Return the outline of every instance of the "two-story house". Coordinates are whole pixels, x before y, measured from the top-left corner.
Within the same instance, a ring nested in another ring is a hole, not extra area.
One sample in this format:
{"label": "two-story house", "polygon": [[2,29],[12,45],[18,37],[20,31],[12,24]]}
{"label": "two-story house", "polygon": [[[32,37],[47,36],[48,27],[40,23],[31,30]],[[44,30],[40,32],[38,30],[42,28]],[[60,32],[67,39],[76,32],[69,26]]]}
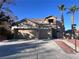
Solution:
{"label": "two-story house", "polygon": [[[15,23],[19,25],[16,26],[16,25],[11,28],[15,27],[14,28],[13,30],[16,29],[14,30],[18,30],[16,31],[20,33],[19,34],[17,32],[17,34],[19,35],[20,34],[21,35],[22,35],[22,37],[20,36],[22,39],[23,37],[27,38],[27,36],[31,37],[29,38],[36,37],[40,39],[44,39],[53,38],[62,38],[62,34],[61,36],[62,31],[61,26],[62,28],[61,24],[62,26],[61,21],[59,21],[58,22],[57,17],[53,16],[49,16],[41,19],[32,18],[34,19],[28,19],[26,18],[18,22]],[[19,37],[19,36],[18,36],[18,37]]]}

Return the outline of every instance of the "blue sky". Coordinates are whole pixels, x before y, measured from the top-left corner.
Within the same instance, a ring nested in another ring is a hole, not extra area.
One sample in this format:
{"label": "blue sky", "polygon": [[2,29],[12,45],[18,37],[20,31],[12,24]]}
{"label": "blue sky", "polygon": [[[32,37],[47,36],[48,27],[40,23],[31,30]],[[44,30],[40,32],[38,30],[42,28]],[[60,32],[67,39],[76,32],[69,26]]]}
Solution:
{"label": "blue sky", "polygon": [[[70,7],[74,4],[77,4],[75,5],[79,6],[79,0],[15,0],[16,5],[15,6],[13,5],[9,6],[11,7],[11,9],[16,16],[18,16],[19,20],[23,19],[24,18],[43,18],[47,16],[52,15],[56,16],[60,19],[61,14],[60,13],[60,12],[57,7],[58,5],[62,4],[66,5],[64,6],[68,8]],[[65,23],[66,30],[67,29],[71,29],[71,15],[66,13],[68,12],[66,10],[64,13]],[[79,10],[75,15],[75,24],[77,24],[77,29],[79,26],[79,21],[78,23],[79,19]]]}

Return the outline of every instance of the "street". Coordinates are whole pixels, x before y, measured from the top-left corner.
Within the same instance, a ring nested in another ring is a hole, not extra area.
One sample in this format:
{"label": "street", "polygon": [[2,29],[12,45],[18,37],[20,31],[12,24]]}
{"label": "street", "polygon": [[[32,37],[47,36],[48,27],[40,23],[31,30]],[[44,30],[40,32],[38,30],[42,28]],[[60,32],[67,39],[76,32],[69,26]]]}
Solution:
{"label": "street", "polygon": [[78,53],[76,54],[68,54],[63,51],[54,41],[55,40],[39,40],[35,39],[37,40],[22,41],[24,40],[20,41],[12,42],[6,42],[0,43],[0,59],[78,59],[79,55],[78,57],[79,54]]}

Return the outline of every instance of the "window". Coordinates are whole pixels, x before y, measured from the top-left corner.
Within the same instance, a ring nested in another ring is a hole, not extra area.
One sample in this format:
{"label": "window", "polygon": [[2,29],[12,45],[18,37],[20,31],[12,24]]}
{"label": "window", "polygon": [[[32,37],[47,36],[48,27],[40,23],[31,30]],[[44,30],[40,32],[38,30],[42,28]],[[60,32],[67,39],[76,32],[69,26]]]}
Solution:
{"label": "window", "polygon": [[53,23],[54,19],[48,19],[49,24],[50,23]]}

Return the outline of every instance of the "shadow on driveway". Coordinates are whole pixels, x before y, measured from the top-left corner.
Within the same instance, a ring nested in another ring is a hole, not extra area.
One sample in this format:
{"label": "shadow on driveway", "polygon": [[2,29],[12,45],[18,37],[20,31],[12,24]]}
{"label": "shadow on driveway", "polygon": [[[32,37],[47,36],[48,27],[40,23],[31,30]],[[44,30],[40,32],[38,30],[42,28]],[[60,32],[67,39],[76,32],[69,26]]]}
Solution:
{"label": "shadow on driveway", "polygon": [[38,47],[42,45],[41,44],[48,43],[46,42],[40,42],[39,44],[37,43],[29,42],[31,43],[22,43],[18,44],[6,45],[0,46],[0,57],[3,57],[11,55],[18,53],[21,53],[22,50],[29,49],[33,49]]}

